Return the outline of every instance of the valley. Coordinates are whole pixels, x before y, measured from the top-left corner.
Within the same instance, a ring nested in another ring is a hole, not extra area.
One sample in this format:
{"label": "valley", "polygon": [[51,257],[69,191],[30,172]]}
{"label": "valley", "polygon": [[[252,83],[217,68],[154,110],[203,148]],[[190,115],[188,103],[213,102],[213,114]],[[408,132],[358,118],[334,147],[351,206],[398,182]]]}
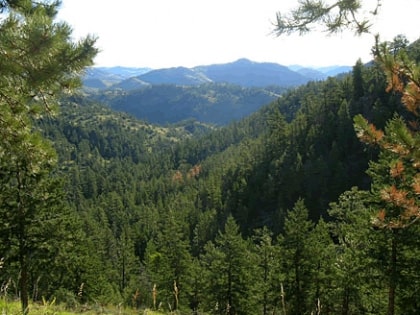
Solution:
{"label": "valley", "polygon": [[[351,67],[336,66],[316,69],[240,59],[230,63],[160,69],[92,66],[100,50],[94,34],[73,42],[72,27],[56,20],[61,1],[1,0],[0,5],[0,241],[0,308],[2,314],[182,314],[207,315],[398,314],[415,315],[419,314],[420,200],[420,39],[410,43],[402,34],[389,41],[375,43],[373,60],[365,64],[358,58]],[[277,14],[277,32],[307,31],[307,13],[315,14],[333,30],[354,25],[360,2],[349,1],[328,7],[321,1],[305,1],[292,18],[303,18],[303,24],[295,24]],[[369,25],[362,20],[356,30],[362,33]],[[113,3],[110,8],[114,18],[121,7]]]}

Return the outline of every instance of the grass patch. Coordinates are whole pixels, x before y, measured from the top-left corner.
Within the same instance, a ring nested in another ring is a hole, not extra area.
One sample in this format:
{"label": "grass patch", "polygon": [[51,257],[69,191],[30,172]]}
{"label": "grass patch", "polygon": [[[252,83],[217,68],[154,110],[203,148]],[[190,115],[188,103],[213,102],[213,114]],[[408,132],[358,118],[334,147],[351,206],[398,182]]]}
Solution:
{"label": "grass patch", "polygon": [[[84,310],[66,310],[64,306],[55,304],[55,301],[44,301],[40,303],[30,303],[29,315],[78,315],[82,314],[87,315],[162,315],[171,314],[170,312],[166,313],[155,311],[149,309],[139,310],[129,308],[125,308],[113,306],[109,306],[101,307],[94,305],[84,308]],[[9,301],[4,298],[0,298],[0,315],[18,315],[22,314],[20,301]]]}

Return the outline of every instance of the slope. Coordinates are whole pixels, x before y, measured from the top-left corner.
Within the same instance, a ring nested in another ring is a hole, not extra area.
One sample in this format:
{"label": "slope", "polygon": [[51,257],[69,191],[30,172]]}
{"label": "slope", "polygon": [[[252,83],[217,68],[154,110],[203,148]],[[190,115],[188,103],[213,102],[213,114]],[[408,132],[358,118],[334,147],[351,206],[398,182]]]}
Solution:
{"label": "slope", "polygon": [[188,119],[193,119],[201,122],[219,125],[224,125],[232,121],[240,119],[256,111],[262,106],[277,98],[284,89],[278,88],[245,88],[240,86],[228,84],[204,84],[200,85],[187,86],[169,85],[153,85],[140,89],[129,91],[110,91],[106,93],[91,94],[92,98],[107,105],[111,108],[115,110],[129,113],[140,119],[145,120],[151,123],[162,124],[174,123]]}

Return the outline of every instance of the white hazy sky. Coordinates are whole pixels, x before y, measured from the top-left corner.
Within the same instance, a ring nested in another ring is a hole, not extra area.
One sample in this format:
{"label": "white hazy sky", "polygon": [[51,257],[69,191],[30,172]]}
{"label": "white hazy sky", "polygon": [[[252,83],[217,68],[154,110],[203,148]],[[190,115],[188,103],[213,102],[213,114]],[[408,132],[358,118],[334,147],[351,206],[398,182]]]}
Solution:
{"label": "white hazy sky", "polygon": [[[59,19],[67,22],[73,27],[75,39],[91,34],[99,37],[97,45],[101,51],[95,60],[97,66],[121,66],[163,68],[181,66],[189,67],[234,61],[240,58],[246,58],[260,62],[274,62],[284,65],[298,64],[306,66],[353,65],[359,57],[365,62],[371,60],[370,50],[374,43],[373,34],[356,37],[351,32],[330,36],[320,33],[312,33],[299,38],[299,35],[275,37],[272,33],[277,11],[286,12],[297,5],[297,0],[111,0],[62,0],[62,6],[59,12]],[[397,34],[405,34],[410,41],[420,38],[420,0],[383,0],[379,16],[373,21],[375,24],[374,33],[380,32],[382,40],[392,40]],[[377,0],[364,0],[368,9],[373,9]]]}

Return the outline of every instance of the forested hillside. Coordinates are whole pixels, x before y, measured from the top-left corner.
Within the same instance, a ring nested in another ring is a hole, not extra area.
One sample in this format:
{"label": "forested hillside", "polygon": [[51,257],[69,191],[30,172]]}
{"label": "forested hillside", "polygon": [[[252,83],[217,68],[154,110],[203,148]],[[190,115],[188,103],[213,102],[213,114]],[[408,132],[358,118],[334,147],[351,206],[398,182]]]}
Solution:
{"label": "forested hillside", "polygon": [[[18,30],[37,38],[38,29],[53,21],[55,5],[31,4],[25,7],[20,1],[9,3],[21,18],[1,25],[0,53],[16,54],[16,64],[0,58],[0,103],[4,110],[0,115],[1,148],[0,156],[0,306],[6,309],[9,300],[21,298],[23,314],[29,312],[29,301],[55,300],[70,309],[84,311],[95,305],[118,305],[144,312],[151,309],[173,314],[348,314],[419,314],[420,203],[419,109],[420,91],[419,68],[412,60],[419,60],[419,41],[408,46],[401,36],[391,43],[376,43],[375,61],[366,65],[357,60],[350,74],[306,84],[287,91],[242,119],[217,127],[192,119],[162,127],[114,110],[80,94],[60,93],[78,83],[77,74],[90,63],[96,52],[92,37],[72,46],[65,25],[49,33],[51,41],[23,42],[28,45],[57,53],[56,59],[42,53],[34,59],[16,53],[15,37]],[[68,54],[73,56],[66,68],[50,60],[67,60]],[[44,76],[27,76],[45,68]],[[218,86],[233,94],[232,87]]]}
{"label": "forested hillside", "polygon": [[131,90],[120,89],[101,91],[89,91],[89,97],[94,100],[107,105],[114,110],[128,113],[140,119],[156,124],[172,124],[184,120],[191,119],[216,125],[224,125],[247,116],[256,111],[263,106],[276,99],[287,88],[276,86],[261,88],[243,87],[238,85],[209,83],[196,86],[188,86],[165,84],[167,85],[153,85]]}
{"label": "forested hillside", "polygon": [[[68,202],[74,213],[80,240],[76,251],[67,249],[63,263],[77,259],[82,264],[74,263],[65,267],[56,261],[36,285],[40,294],[54,294],[67,304],[97,299],[107,303],[125,301],[128,305],[150,307],[154,305],[151,289],[156,285],[158,296],[155,307],[216,311],[214,301],[225,301],[240,314],[252,314],[282,308],[281,285],[286,295],[285,306],[293,315],[316,309],[318,299],[325,313],[335,314],[346,305],[348,312],[364,310],[379,314],[386,300],[382,287],[386,286],[386,253],[381,233],[375,232],[369,225],[369,210],[367,194],[372,179],[366,173],[368,162],[378,158],[378,151],[362,144],[357,138],[353,125],[353,117],[360,113],[381,128],[396,112],[404,113],[398,95],[386,92],[386,77],[377,65],[363,66],[359,61],[350,76],[305,85],[288,92],[259,111],[240,121],[212,131],[205,129],[195,136],[182,127],[163,128],[144,123],[124,114],[117,114],[101,106],[74,100],[66,102],[58,119],[43,121],[41,125],[55,144],[60,158],[61,174],[66,176]],[[406,303],[400,306],[408,314],[414,314],[416,298],[412,293],[418,280],[414,268],[406,267],[407,276],[414,281],[400,289]],[[409,253],[401,252],[401,262],[409,264],[414,248],[407,243]],[[73,296],[83,282],[83,297]],[[174,298],[174,283],[180,295]],[[368,291],[372,299],[361,299]],[[346,243],[351,234],[355,243]],[[67,282],[54,282],[64,276]],[[408,242],[418,242],[411,237]]]}

